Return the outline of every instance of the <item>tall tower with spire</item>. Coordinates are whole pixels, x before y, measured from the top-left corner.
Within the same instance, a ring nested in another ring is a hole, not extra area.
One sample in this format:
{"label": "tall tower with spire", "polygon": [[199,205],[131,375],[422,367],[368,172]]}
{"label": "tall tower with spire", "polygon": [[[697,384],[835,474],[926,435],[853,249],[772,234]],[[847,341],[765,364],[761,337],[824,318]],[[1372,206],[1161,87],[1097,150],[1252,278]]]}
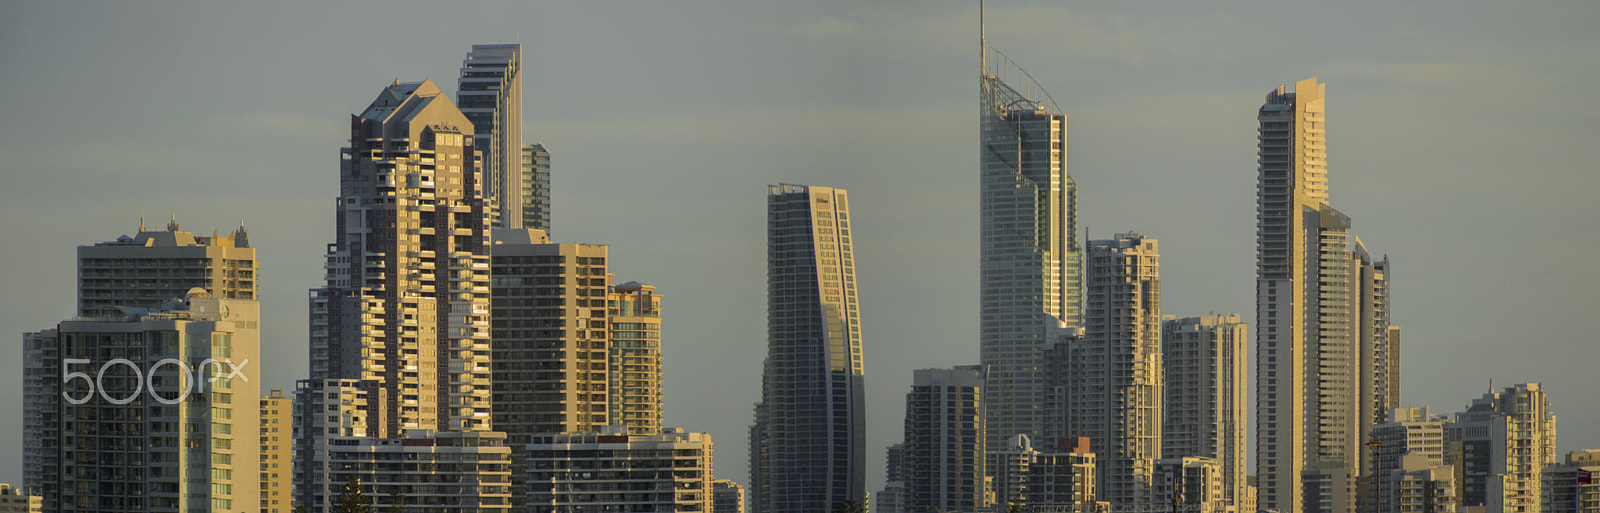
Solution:
{"label": "tall tower with spire", "polygon": [[1065,116],[1048,94],[1023,69],[997,51],[988,48],[980,19],[980,333],[980,361],[989,368],[986,393],[987,446],[1002,447],[1016,433],[1043,440],[1041,406],[1044,383],[1039,357],[1051,330],[1080,324],[1081,292],[1081,248],[1076,237],[1076,186],[1066,169]]}

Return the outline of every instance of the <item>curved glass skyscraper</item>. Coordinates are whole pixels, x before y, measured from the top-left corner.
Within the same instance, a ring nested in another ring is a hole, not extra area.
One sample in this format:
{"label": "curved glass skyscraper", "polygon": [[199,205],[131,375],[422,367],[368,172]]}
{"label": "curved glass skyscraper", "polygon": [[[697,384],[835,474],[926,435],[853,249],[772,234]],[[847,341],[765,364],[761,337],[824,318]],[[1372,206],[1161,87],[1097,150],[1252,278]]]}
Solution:
{"label": "curved glass skyscraper", "polygon": [[1044,382],[1038,357],[1050,330],[1080,324],[1081,249],[1076,238],[1076,185],[1065,170],[1065,117],[1053,101],[1026,72],[998,52],[985,49],[995,57],[986,60],[981,78],[980,127],[980,362],[988,367],[987,446],[1004,448],[1006,440],[1019,432],[1042,441],[1041,408]]}
{"label": "curved glass skyscraper", "polygon": [[768,243],[769,267],[769,352],[764,371],[763,402],[756,407],[755,423],[751,430],[753,511],[762,513],[834,511],[839,503],[850,500],[865,506],[864,400],[862,350],[847,196],[843,189],[795,185],[769,186]]}

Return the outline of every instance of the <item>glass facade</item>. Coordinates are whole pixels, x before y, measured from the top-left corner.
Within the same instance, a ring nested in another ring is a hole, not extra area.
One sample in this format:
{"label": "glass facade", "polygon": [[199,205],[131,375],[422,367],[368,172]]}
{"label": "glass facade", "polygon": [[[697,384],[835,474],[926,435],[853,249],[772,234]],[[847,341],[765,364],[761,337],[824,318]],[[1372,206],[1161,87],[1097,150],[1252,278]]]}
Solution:
{"label": "glass facade", "polygon": [[830,511],[848,499],[865,504],[864,399],[861,337],[847,199],[845,190],[794,185],[769,186],[768,246],[769,256],[769,351],[764,373],[763,403],[757,409],[757,429],[752,429],[752,447],[759,447],[752,470],[757,512],[799,512]]}
{"label": "glass facade", "polygon": [[1076,237],[1076,185],[1065,170],[1065,116],[1043,90],[1015,64],[996,53],[981,79],[980,139],[980,362],[990,367],[987,445],[1000,447],[1015,433],[1040,438],[1043,376],[1037,362],[1050,328],[1080,325],[1081,248]]}

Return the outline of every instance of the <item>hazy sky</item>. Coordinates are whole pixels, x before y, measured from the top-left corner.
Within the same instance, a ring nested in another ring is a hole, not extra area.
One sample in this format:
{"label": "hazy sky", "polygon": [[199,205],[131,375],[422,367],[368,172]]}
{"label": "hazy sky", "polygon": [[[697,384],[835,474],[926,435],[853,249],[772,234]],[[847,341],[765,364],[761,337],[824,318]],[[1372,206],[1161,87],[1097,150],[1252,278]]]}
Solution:
{"label": "hazy sky", "polygon": [[[715,436],[718,476],[746,482],[746,436],[765,352],[765,185],[783,182],[846,188],[852,197],[867,376],[869,489],[882,487],[882,448],[901,439],[904,398],[914,369],[977,363],[977,31],[976,1],[789,2],[383,3],[0,3],[0,219],[0,328],[15,344],[0,368],[1,439],[0,481],[21,484],[21,332],[45,329],[75,313],[75,247],[135,232],[141,207],[156,227],[175,213],[185,229],[204,234],[245,224],[259,253],[264,314],[262,388],[289,388],[307,373],[307,290],[321,284],[324,245],[332,242],[339,148],[346,144],[348,120],[392,81],[431,78],[452,97],[461,60],[474,42],[524,44],[524,135],[553,151],[554,239],[608,245],[617,280],[651,283],[665,296],[666,422]],[[1600,237],[1590,203],[1596,189],[1600,67],[1600,2],[1388,1],[1323,2],[1317,6],[1271,2],[1046,2],[990,1],[988,41],[1028,70],[1067,112],[1069,171],[1080,186],[1080,220],[1096,239],[1131,229],[1161,240],[1164,314],[1254,313],[1255,111],[1269,89],[1315,75],[1327,83],[1331,200],[1370,249],[1393,260],[1394,318],[1404,328],[1403,403],[1453,413],[1494,385],[1543,381],[1560,416],[1560,451],[1600,446],[1600,401],[1591,376],[1600,355],[1591,318],[1600,307]]]}

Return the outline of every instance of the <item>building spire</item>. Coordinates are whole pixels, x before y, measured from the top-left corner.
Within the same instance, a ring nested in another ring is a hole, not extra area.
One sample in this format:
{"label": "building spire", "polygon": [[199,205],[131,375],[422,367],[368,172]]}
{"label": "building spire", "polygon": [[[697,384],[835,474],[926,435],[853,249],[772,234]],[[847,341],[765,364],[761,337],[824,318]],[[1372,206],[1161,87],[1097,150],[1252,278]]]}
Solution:
{"label": "building spire", "polygon": [[979,0],[980,8],[979,7],[980,23],[980,77],[987,77],[986,56],[986,40],[984,14],[984,0]]}

